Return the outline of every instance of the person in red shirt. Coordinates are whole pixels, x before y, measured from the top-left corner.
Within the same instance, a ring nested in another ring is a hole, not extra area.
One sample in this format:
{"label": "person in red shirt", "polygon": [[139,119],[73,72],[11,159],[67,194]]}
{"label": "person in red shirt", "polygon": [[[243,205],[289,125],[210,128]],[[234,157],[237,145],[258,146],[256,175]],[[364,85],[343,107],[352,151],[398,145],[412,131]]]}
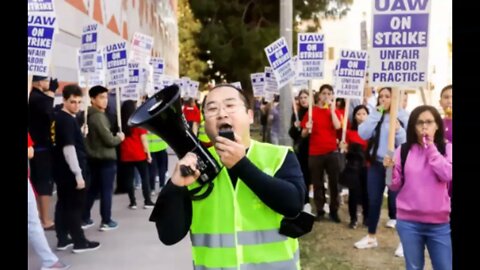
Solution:
{"label": "person in red shirt", "polygon": [[302,131],[302,137],[306,137],[310,132],[309,149],[309,166],[311,181],[314,187],[314,199],[318,213],[316,219],[318,221],[322,219],[325,213],[323,209],[326,200],[324,182],[324,172],[328,173],[328,180],[330,196],[330,210],[329,215],[331,220],[340,224],[340,220],[337,213],[339,205],[338,178],[340,173],[336,134],[337,130],[341,128],[341,124],[339,120],[340,112],[336,110],[333,94],[333,87],[327,84],[323,84],[320,88],[319,92],[315,94],[315,99],[316,105],[312,109],[312,119],[308,122],[308,114],[305,115],[301,123]]}
{"label": "person in red shirt", "polygon": [[151,199],[151,189],[149,181],[148,163],[150,163],[152,159],[148,149],[147,130],[135,127],[128,127],[128,120],[136,109],[136,103],[132,100],[126,100],[121,107],[121,112],[122,130],[125,134],[125,138],[120,145],[120,161],[118,177],[120,183],[126,183],[130,202],[129,209],[136,209],[137,207],[135,195],[134,180],[134,169],[136,168],[140,175],[142,183],[142,191],[144,199],[144,209],[153,208],[154,204]]}
{"label": "person in red shirt", "polygon": [[358,126],[365,121],[369,113],[368,108],[364,105],[359,105],[353,109],[353,116],[351,128],[347,129],[346,138],[346,142],[341,141],[340,146],[342,152],[346,152],[346,166],[344,170],[340,175],[340,184],[349,188],[349,192],[348,205],[350,217],[350,222],[349,227],[353,229],[357,229],[357,205],[361,203],[363,211],[363,224],[367,225],[368,209],[367,180],[367,167],[366,154],[368,141],[361,138],[358,133]]}
{"label": "person in red shirt", "polygon": [[189,98],[182,108],[183,113],[185,116],[185,118],[194,134],[196,135],[198,132],[198,128],[201,121],[200,111],[196,105],[194,100],[193,98]]}

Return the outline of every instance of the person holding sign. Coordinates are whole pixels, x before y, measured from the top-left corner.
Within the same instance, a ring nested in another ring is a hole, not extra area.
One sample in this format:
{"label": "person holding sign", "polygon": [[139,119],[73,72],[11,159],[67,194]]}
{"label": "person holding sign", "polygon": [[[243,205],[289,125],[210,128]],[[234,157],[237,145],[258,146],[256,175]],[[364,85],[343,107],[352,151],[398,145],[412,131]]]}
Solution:
{"label": "person holding sign", "polygon": [[73,253],[79,253],[95,250],[100,247],[100,243],[87,240],[81,227],[81,216],[85,205],[86,197],[85,181],[87,161],[83,135],[75,117],[79,110],[82,99],[82,89],[77,85],[71,84],[65,86],[63,90],[63,108],[55,115],[54,156],[54,177],[57,188],[58,199],[55,212],[56,232],[58,241],[57,250],[65,250],[73,244]]}
{"label": "person holding sign", "polygon": [[111,124],[105,112],[108,104],[108,89],[102,86],[99,85],[92,87],[89,91],[92,106],[88,106],[88,117],[87,122],[89,129],[85,142],[91,176],[91,185],[88,190],[87,199],[87,205],[83,214],[83,223],[82,228],[86,229],[94,225],[94,221],[90,219],[90,211],[99,192],[100,194],[100,211],[102,219],[100,230],[105,231],[115,229],[119,226],[115,221],[111,219],[111,212],[114,180],[117,169],[116,163],[117,155],[115,147],[121,143],[125,137],[124,133],[118,132],[115,136],[110,132]]}
{"label": "person holding sign", "polygon": [[[215,87],[209,92],[204,101],[205,129],[214,146],[209,148],[210,152],[223,167],[219,174],[213,179],[214,187],[209,195],[203,199],[192,200],[189,191],[199,187],[197,180],[200,175],[195,154],[187,153],[176,165],[171,178],[159,195],[149,221],[155,222],[160,241],[169,246],[180,241],[189,231],[192,242],[192,253],[194,269],[300,269],[298,237],[307,231],[300,230],[294,235],[283,230],[281,226],[287,217],[294,218],[302,215],[303,201],[305,189],[299,164],[293,152],[287,147],[257,142],[250,138],[250,126],[253,122],[253,114],[250,101],[243,91],[229,84],[222,84]],[[180,172],[180,165],[188,166],[194,171],[194,175],[182,176]],[[218,135],[226,132],[233,132],[234,136],[233,140]]]}
{"label": "person holding sign", "polygon": [[51,139],[51,131],[54,114],[53,108],[55,91],[58,87],[57,80],[52,80],[47,77],[39,76],[33,76],[32,83],[32,89],[29,96],[28,111],[28,128],[34,143],[35,155],[30,162],[31,168],[31,179],[32,185],[38,194],[37,202],[39,206],[39,213],[43,228],[46,230],[54,230],[55,226],[49,214],[50,210],[50,200],[53,190],[52,163],[52,157],[53,145]]}
{"label": "person holding sign", "polygon": [[367,166],[366,153],[368,142],[360,137],[358,134],[358,126],[364,122],[368,116],[369,112],[368,108],[364,105],[359,105],[353,109],[353,113],[354,117],[350,129],[347,130],[346,135],[346,142],[340,142],[340,148],[346,153],[346,166],[340,176],[340,184],[349,188],[348,206],[350,217],[350,222],[349,227],[353,229],[357,229],[357,208],[358,204],[362,204],[363,216],[363,224],[367,226],[368,214],[368,204],[367,181]]}
{"label": "person holding sign", "polygon": [[[368,140],[367,155],[370,165],[368,172],[367,187],[369,200],[368,235],[363,238],[354,244],[355,248],[361,249],[377,247],[378,243],[375,236],[378,223],[380,217],[381,209],[386,182],[386,170],[383,164],[383,160],[387,152],[388,136],[390,117],[389,112],[391,105],[391,97],[392,89],[389,87],[384,87],[379,90],[379,94],[377,104],[377,108],[371,112],[365,121],[358,128],[358,133],[362,139]],[[405,142],[406,138],[406,133],[403,127],[404,123],[407,123],[408,116],[399,111],[399,118],[395,120],[396,122],[395,145],[399,145]],[[389,190],[388,198],[389,200],[389,211],[391,219],[395,219],[395,193]]]}
{"label": "person holding sign", "polygon": [[[299,91],[298,96],[299,105],[298,112],[298,119],[296,119],[295,115],[296,114],[292,113],[291,120],[291,126],[289,130],[289,136],[293,139],[294,143],[293,147],[300,164],[304,178],[305,184],[308,191],[311,185],[310,176],[310,172],[308,166],[309,135],[305,138],[301,136],[301,131],[300,120],[304,118],[308,111],[308,100],[309,94],[308,90],[304,89]],[[309,202],[309,196],[307,191],[305,194],[305,204]]]}
{"label": "person holding sign", "polygon": [[383,163],[386,167],[394,167],[392,181],[389,188],[398,192],[397,201],[397,229],[404,251],[406,269],[423,269],[425,261],[424,252],[426,246],[429,252],[433,269],[452,269],[452,249],[450,233],[450,214],[451,210],[450,197],[447,190],[447,184],[452,182],[452,144],[445,141],[443,124],[440,114],[433,106],[423,105],[414,109],[409,120],[407,130],[407,141],[395,150],[394,159],[386,156]]}
{"label": "person holding sign", "polygon": [[117,181],[126,184],[128,190],[128,194],[130,202],[129,209],[136,209],[137,207],[134,184],[134,173],[135,167],[139,173],[142,184],[142,191],[144,199],[144,208],[147,209],[153,208],[154,204],[151,200],[151,193],[152,187],[150,186],[148,164],[152,162],[152,158],[148,148],[147,130],[140,128],[128,126],[128,121],[131,116],[136,110],[136,102],[132,100],[125,100],[121,107],[121,114],[122,128],[126,138],[120,143],[120,157],[119,172],[117,177]]}
{"label": "person holding sign", "polygon": [[340,113],[336,108],[333,96],[334,92],[331,85],[325,84],[320,87],[319,91],[315,96],[316,105],[312,109],[312,119],[309,119],[308,114],[305,115],[301,123],[302,131],[302,137],[307,137],[310,130],[309,151],[309,158],[308,162],[309,166],[311,181],[314,188],[314,199],[317,211],[317,221],[322,220],[325,213],[323,209],[326,202],[324,179],[324,172],[328,173],[328,181],[330,196],[330,209],[329,216],[332,221],[339,223],[341,222],[338,216],[339,200],[338,181],[340,170],[339,163],[339,159],[337,155],[337,140],[336,138],[337,130],[341,128],[340,117]]}

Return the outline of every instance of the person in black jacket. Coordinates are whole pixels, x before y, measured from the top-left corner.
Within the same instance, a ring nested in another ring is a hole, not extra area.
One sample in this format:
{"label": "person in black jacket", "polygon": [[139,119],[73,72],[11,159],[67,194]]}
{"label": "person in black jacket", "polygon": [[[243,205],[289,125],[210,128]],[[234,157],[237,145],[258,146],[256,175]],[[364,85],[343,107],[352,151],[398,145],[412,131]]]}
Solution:
{"label": "person in black jacket", "polygon": [[310,188],[311,183],[310,178],[310,174],[308,166],[308,158],[309,140],[309,136],[302,138],[301,133],[300,121],[308,111],[308,99],[309,95],[308,90],[303,89],[298,93],[297,97],[299,102],[298,105],[298,119],[296,118],[294,113],[292,113],[291,120],[291,125],[289,130],[289,134],[293,141],[293,145],[296,155],[301,167],[304,178],[305,183],[307,190],[305,193],[305,204],[309,202],[309,196],[308,192]]}
{"label": "person in black jacket", "polygon": [[[231,180],[234,190],[239,182],[245,183],[265,205],[283,216],[294,218],[298,216],[302,210],[305,187],[300,167],[295,155],[292,151],[288,151],[280,168],[272,175],[267,174],[254,165],[246,155],[250,142],[249,123],[253,123],[253,112],[248,98],[243,91],[229,85],[217,85],[207,96],[203,113],[205,117],[206,131],[215,148],[220,154],[220,158]],[[180,241],[188,232],[192,223],[192,199],[187,186],[197,179],[191,176],[180,178],[179,165],[193,164],[191,152],[182,159],[177,164],[171,178],[161,191],[157,199],[155,207],[150,217],[150,221],[155,222],[160,240],[166,245],[172,245]],[[235,142],[218,136],[218,131],[229,126],[235,133]],[[199,171],[195,168],[195,177],[199,176]]]}
{"label": "person in black jacket", "polygon": [[54,230],[54,223],[50,217],[50,200],[53,190],[52,165],[52,152],[51,129],[54,113],[53,107],[55,90],[58,88],[57,80],[51,80],[47,77],[39,76],[33,76],[32,83],[32,89],[29,96],[28,113],[28,126],[34,145],[35,155],[31,161],[31,181],[34,188],[38,194],[37,202],[39,207],[39,213],[42,226],[47,230]]}

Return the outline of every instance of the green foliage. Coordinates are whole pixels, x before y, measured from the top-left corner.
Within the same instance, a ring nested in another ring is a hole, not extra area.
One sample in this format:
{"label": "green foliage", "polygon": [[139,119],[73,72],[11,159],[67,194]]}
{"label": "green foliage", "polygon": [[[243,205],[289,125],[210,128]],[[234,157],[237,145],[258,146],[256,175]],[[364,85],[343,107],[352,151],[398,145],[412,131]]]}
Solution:
{"label": "green foliage", "polygon": [[190,7],[188,0],[178,0],[178,20],[179,42],[180,49],[179,56],[179,72],[180,77],[187,76],[194,80],[198,80],[204,77],[204,73],[207,69],[207,63],[201,60],[198,55],[200,51],[196,42],[196,36],[201,32],[202,26],[199,20],[195,18]]}
{"label": "green foliage", "polygon": [[[229,82],[240,81],[245,89],[251,92],[250,79],[250,73],[263,72],[265,66],[269,65],[263,49],[279,37],[279,25],[280,1],[254,0],[233,0],[229,1],[219,0],[190,0],[191,9],[203,26],[199,35],[196,35],[198,45],[201,51],[199,55],[203,61],[213,60],[212,68],[206,70],[204,80],[214,79],[218,82],[224,80]],[[301,21],[312,21],[315,26],[310,28],[310,32],[315,32],[320,29],[320,16],[335,17],[344,16],[353,0],[293,0],[294,14],[294,24],[292,28],[296,29]],[[293,32],[293,40],[296,40],[296,32]],[[290,48],[294,54],[295,50]]]}

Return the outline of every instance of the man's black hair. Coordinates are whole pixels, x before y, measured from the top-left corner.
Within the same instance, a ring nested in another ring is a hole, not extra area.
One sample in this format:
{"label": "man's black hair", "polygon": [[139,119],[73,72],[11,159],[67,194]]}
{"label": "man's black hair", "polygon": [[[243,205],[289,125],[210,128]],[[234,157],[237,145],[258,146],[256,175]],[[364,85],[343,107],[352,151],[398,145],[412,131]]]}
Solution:
{"label": "man's black hair", "polygon": [[[229,87],[234,89],[238,91],[242,100],[244,103],[247,110],[252,108],[251,100],[249,97],[242,89],[230,84],[225,84],[221,83],[223,84],[218,84],[210,90],[210,92],[217,88],[224,87]],[[205,104],[206,100],[206,96],[203,100],[202,105],[202,114]],[[207,95],[208,97],[208,94]]]}
{"label": "man's black hair", "polygon": [[100,85],[95,85],[97,86],[93,86],[89,91],[89,94],[90,98],[94,98],[100,94],[107,92],[108,92],[108,89]]}

